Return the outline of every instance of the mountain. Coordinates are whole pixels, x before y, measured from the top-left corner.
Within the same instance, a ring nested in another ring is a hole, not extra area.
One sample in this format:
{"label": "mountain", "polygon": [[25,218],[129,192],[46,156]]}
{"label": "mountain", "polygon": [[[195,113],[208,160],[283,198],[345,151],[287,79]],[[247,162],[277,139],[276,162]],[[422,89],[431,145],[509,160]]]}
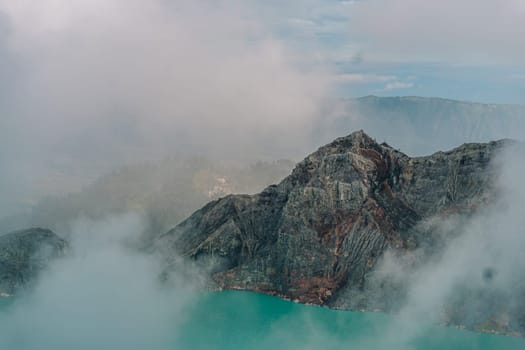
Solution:
{"label": "mountain", "polygon": [[[463,220],[494,200],[496,175],[489,163],[510,141],[500,141],[477,144],[466,144],[447,152],[440,152],[424,157],[410,157],[384,143],[380,144],[361,130],[320,148],[297,165],[291,174],[278,184],[270,186],[257,195],[230,195],[209,203],[171,230],[155,239],[154,249],[162,253],[168,266],[176,266],[185,261],[192,261],[210,274],[210,282],[218,289],[241,289],[266,293],[304,302],[338,308],[393,311],[399,308],[406,296],[406,285],[388,276],[376,277],[375,270],[387,253],[403,257],[416,266],[439,254],[446,238],[453,236]],[[496,322],[493,309],[490,314],[480,315],[471,322],[450,310],[443,322],[467,326],[474,329],[519,332],[525,330],[525,313],[504,315],[512,320],[503,324]],[[446,233],[432,225],[433,219],[457,217],[454,227]],[[488,276],[493,272],[489,269],[482,273]],[[464,299],[457,302],[467,304]]]}
{"label": "mountain", "polygon": [[[385,143],[379,143],[361,130],[323,146],[300,162],[287,178],[255,195],[228,195],[209,203],[166,233],[153,237],[149,252],[160,254],[164,258],[165,270],[161,277],[169,279],[171,269],[184,269],[189,262],[204,274],[210,288],[252,290],[302,302],[343,309],[397,312],[415,301],[411,298],[410,280],[421,278],[422,267],[432,265],[441,257],[469,223],[469,219],[481,213],[497,200],[499,174],[492,165],[496,156],[514,142],[505,140],[486,143],[466,144],[447,152],[440,152],[424,157],[410,157]],[[495,285],[506,273],[497,267],[481,263],[472,267],[475,284],[468,280],[446,300],[443,310],[439,310],[439,321],[482,331],[495,331],[510,334],[525,334],[525,288],[521,272],[514,268],[511,284]],[[50,231],[42,229],[27,229],[0,236],[0,294],[12,294],[35,281],[39,273],[52,259],[62,255],[69,244]],[[466,253],[489,254],[487,247],[475,246]],[[430,292],[444,282],[439,280],[431,280]],[[517,258],[512,256],[509,263],[519,266]],[[420,304],[434,301],[423,299],[415,302]],[[186,275],[195,272],[193,268],[185,271]],[[505,239],[501,232],[495,238]],[[462,265],[451,267],[461,271]]]}
{"label": "mountain", "polygon": [[525,105],[486,104],[437,98],[417,97],[412,96],[402,97],[385,97],[367,96],[362,98],[348,99],[332,103],[332,112],[327,111],[325,115],[332,116],[318,119],[313,137],[318,144],[329,141],[343,133],[349,133],[354,130],[363,129],[378,140],[385,141],[397,147],[406,154],[419,156],[433,153],[440,150],[449,149],[466,142],[488,142],[492,140],[508,138],[523,140],[523,135],[521,131],[525,129]]}
{"label": "mountain", "polygon": [[[155,155],[139,157],[134,149],[124,149],[125,154],[132,156],[134,164],[128,159],[122,167],[115,159],[71,157],[61,158],[53,155],[52,160],[26,163],[20,169],[32,169],[24,179],[25,171],[7,166],[5,170],[13,173],[13,178],[20,177],[25,186],[10,186],[0,199],[0,233],[31,226],[49,227],[60,234],[69,230],[66,223],[79,216],[98,218],[106,214],[137,210],[148,216],[154,231],[164,232],[211,199],[230,193],[256,193],[269,184],[279,181],[289,173],[295,163],[289,161],[265,162],[249,165],[239,159],[237,153],[246,155],[246,151],[223,153],[211,162],[195,154],[208,154],[207,150],[187,150],[188,154],[153,162]],[[362,128],[376,139],[394,145],[407,155],[424,155],[451,148],[466,142],[484,142],[504,138],[523,139],[522,131],[525,126],[525,106],[474,103],[436,98],[412,97],[382,97],[368,96],[363,98],[329,100],[317,117],[300,124],[297,128],[290,128],[291,132],[281,148],[272,147],[274,135],[270,133],[266,141],[258,145],[257,159],[275,159],[276,155],[293,160],[340,136]],[[226,181],[226,187],[220,184],[221,179]],[[232,164],[231,158],[236,159],[237,164]],[[174,153],[181,150],[169,148]],[[214,196],[214,187],[219,191]]]}
{"label": "mountain", "polygon": [[62,255],[65,251],[67,244],[64,240],[60,238],[50,230],[38,228],[33,228],[22,230],[0,235],[0,296],[11,295],[20,288],[25,287],[34,281],[42,269],[44,269],[51,260]]}

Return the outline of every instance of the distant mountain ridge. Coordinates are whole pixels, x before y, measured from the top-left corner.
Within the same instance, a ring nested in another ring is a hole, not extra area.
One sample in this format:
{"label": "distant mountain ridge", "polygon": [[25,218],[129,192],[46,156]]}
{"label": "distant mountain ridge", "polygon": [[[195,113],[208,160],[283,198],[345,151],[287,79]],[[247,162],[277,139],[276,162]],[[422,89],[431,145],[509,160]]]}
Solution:
{"label": "distant mountain ridge", "polygon": [[357,129],[364,129],[372,136],[379,140],[395,145],[402,151],[410,155],[417,156],[431,154],[440,150],[449,149],[466,142],[488,142],[492,140],[508,138],[519,140],[524,140],[525,120],[525,105],[488,104],[445,99],[410,96],[406,97],[388,97],[366,96],[366,97],[346,99],[342,100],[339,111],[330,118],[322,118],[317,121],[316,132],[315,136],[325,143],[343,133],[348,133]]}

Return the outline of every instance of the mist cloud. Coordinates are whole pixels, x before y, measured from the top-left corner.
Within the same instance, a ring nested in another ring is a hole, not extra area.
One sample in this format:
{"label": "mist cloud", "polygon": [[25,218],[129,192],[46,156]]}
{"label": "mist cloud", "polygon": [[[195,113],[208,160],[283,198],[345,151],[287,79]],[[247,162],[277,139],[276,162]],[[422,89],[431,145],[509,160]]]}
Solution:
{"label": "mist cloud", "polygon": [[472,329],[488,330],[501,327],[515,329],[523,327],[524,320],[520,310],[525,292],[525,260],[522,253],[525,248],[525,219],[522,212],[525,195],[521,181],[525,172],[523,152],[523,146],[511,146],[493,162],[492,166],[498,174],[496,189],[496,198],[484,208],[480,209],[473,217],[463,220],[440,218],[433,218],[434,230],[441,231],[444,241],[443,247],[433,246],[433,256],[422,265],[414,265],[414,259],[424,261],[418,250],[407,257],[397,258],[393,255],[386,254],[376,273],[383,278],[387,277],[405,283],[407,290],[406,301],[397,313],[395,320],[391,323],[380,340],[365,340],[369,343],[396,349],[410,349],[410,344],[427,332],[431,325],[438,323],[447,323],[466,326]]}
{"label": "mist cloud", "polygon": [[184,321],[183,312],[186,306],[191,305],[193,291],[198,285],[198,275],[193,275],[191,280],[172,274],[170,285],[163,285],[159,278],[160,264],[155,257],[142,254],[132,248],[133,241],[137,239],[143,226],[139,217],[131,213],[98,221],[79,221],[71,237],[71,249],[68,256],[56,261],[44,272],[35,288],[24,295],[20,295],[9,308],[0,314],[0,347],[4,349],[95,349],[165,349],[175,342],[178,326]]}
{"label": "mist cloud", "polygon": [[[320,69],[313,69],[301,63],[300,56],[273,35],[264,22],[254,15],[257,8],[235,1],[162,1],[120,0],[98,1],[78,0],[72,1],[52,0],[40,1],[0,1],[0,73],[9,79],[0,84],[2,96],[7,102],[0,111],[2,115],[0,134],[0,160],[9,173],[2,174],[4,188],[23,188],[29,197],[50,184],[38,183],[45,176],[57,178],[74,170],[90,178],[118,164],[145,159],[158,159],[175,153],[219,155],[225,158],[250,158],[302,154],[308,138],[309,122],[318,111],[320,99],[327,93],[330,78]],[[78,188],[78,183],[62,182],[58,187]]]}
{"label": "mist cloud", "polygon": [[355,45],[359,47],[373,60],[385,61],[418,62],[424,61],[441,62],[470,65],[489,64],[502,64],[519,65],[525,56],[525,48],[520,44],[525,33],[525,6],[522,0],[488,1],[461,0],[429,1],[407,0],[372,0],[359,2],[352,7],[348,33]]}

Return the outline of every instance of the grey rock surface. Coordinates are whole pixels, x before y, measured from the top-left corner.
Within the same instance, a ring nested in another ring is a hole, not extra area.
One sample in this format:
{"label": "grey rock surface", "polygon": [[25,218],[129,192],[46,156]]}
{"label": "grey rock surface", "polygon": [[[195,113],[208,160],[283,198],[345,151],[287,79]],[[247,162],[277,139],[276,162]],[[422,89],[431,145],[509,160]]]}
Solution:
{"label": "grey rock surface", "polygon": [[35,281],[42,269],[46,267],[51,260],[62,255],[65,251],[67,244],[64,240],[60,238],[50,230],[38,228],[31,228],[0,235],[0,294],[5,295],[9,295],[13,294],[22,288]]}
{"label": "grey rock surface", "polygon": [[[192,261],[206,269],[217,289],[241,289],[266,293],[303,302],[345,309],[394,311],[400,305],[406,293],[402,281],[373,278],[374,269],[387,251],[404,257],[416,264],[422,253],[427,257],[440,251],[442,237],[432,227],[432,218],[457,217],[457,226],[461,221],[494,199],[496,174],[490,162],[510,141],[505,140],[478,144],[466,144],[447,152],[440,152],[424,157],[410,157],[385,144],[378,143],[360,130],[320,148],[300,162],[287,178],[255,195],[231,195],[209,203],[173,229],[157,238],[153,246],[166,257],[168,266],[177,264],[179,260]],[[461,324],[460,320],[447,322]]]}

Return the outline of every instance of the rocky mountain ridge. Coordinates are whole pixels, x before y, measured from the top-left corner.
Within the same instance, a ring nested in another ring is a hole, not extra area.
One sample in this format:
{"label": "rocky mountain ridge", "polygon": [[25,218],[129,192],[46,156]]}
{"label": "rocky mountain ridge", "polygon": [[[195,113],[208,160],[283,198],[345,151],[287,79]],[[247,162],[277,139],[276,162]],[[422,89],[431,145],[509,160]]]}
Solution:
{"label": "rocky mountain ridge", "polygon": [[[466,144],[447,152],[438,152],[430,156],[412,158],[385,144],[378,143],[361,130],[320,148],[300,162],[287,178],[255,195],[231,195],[209,203],[173,229],[157,238],[155,246],[166,258],[168,266],[177,265],[180,259],[193,261],[209,272],[215,288],[249,290],[276,295],[301,302],[346,309],[393,311],[406,294],[403,284],[388,279],[378,280],[373,277],[374,269],[387,251],[418,261],[415,252],[426,252],[427,257],[437,253],[443,243],[441,234],[425,223],[436,217],[467,217],[494,199],[496,174],[490,163],[511,141],[505,140],[480,144]],[[513,323],[509,328],[518,333],[524,325]],[[461,319],[456,321],[444,320],[453,324],[463,324]]]}
{"label": "rocky mountain ridge", "polygon": [[316,125],[317,144],[325,143],[345,133],[349,133],[357,129],[363,129],[378,140],[385,141],[401,149],[404,153],[414,156],[424,156],[440,150],[450,149],[464,143],[484,143],[494,140],[505,138],[523,140],[522,130],[525,126],[525,106],[520,105],[487,104],[436,98],[411,96],[401,97],[387,97],[367,96],[359,98],[345,99],[338,104],[340,111],[334,115],[320,119]]}
{"label": "rocky mountain ridge", "polygon": [[301,301],[323,304],[334,300],[339,289],[349,283],[359,283],[387,246],[399,249],[410,249],[413,237],[407,234],[421,219],[439,213],[454,211],[468,211],[488,200],[493,177],[489,168],[489,160],[506,142],[501,141],[484,144],[467,144],[448,152],[440,152],[428,157],[411,158],[384,144],[380,145],[360,130],[321,148],[296,166],[291,175],[277,185],[270,186],[258,195],[231,195],[210,203],[179,225],[157,239],[164,248],[198,260],[212,258],[218,267],[213,276],[221,287],[273,291]]}

